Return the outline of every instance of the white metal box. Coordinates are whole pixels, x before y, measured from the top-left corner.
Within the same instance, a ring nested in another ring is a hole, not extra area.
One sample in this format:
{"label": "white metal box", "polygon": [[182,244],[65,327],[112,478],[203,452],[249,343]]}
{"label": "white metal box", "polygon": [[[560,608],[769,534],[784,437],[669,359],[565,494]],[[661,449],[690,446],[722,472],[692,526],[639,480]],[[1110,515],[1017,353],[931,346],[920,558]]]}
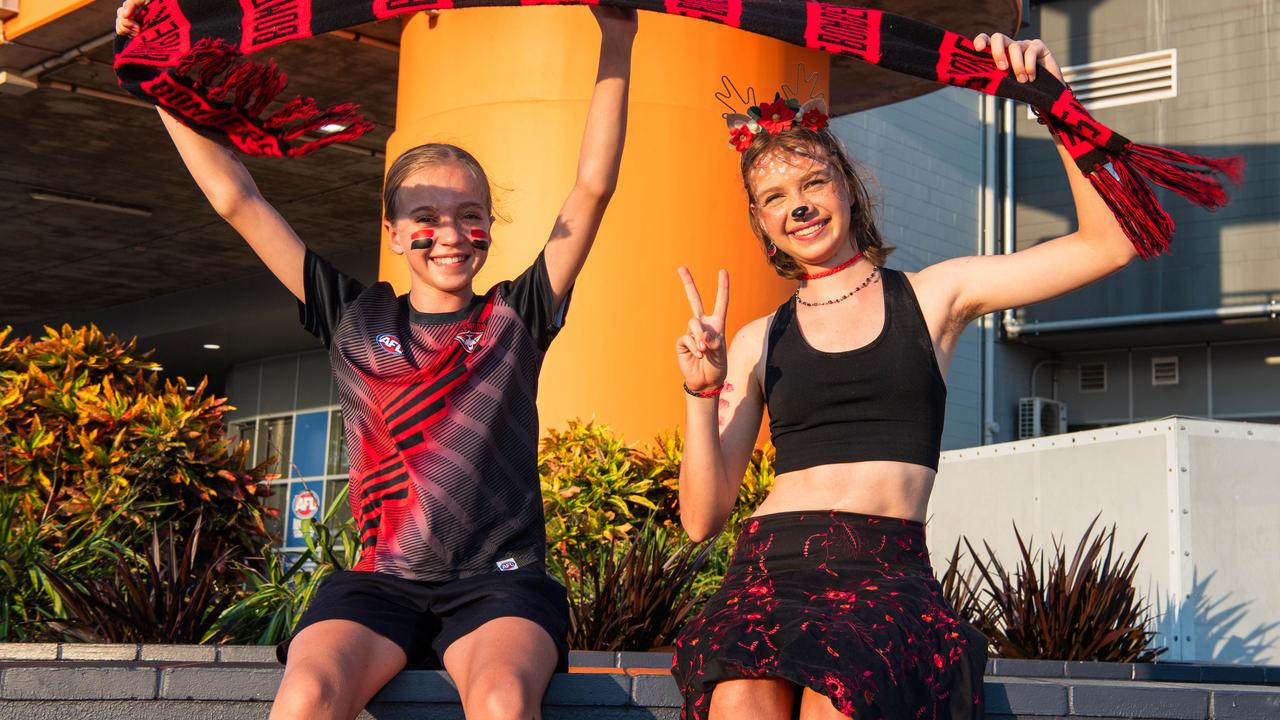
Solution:
{"label": "white metal box", "polygon": [[1117,548],[1129,552],[1145,533],[1148,537],[1139,559],[1138,586],[1151,603],[1155,616],[1156,644],[1170,648],[1162,659],[1280,664],[1280,426],[1174,418],[967,449],[943,452],[929,511],[929,538],[935,570],[941,575],[958,536],[965,534],[979,551],[983,540],[990,544],[1007,568],[1019,560],[1012,522],[1040,548],[1051,548],[1051,536],[1063,539],[1071,552],[1088,523],[1101,512],[1101,524],[1117,526]]}

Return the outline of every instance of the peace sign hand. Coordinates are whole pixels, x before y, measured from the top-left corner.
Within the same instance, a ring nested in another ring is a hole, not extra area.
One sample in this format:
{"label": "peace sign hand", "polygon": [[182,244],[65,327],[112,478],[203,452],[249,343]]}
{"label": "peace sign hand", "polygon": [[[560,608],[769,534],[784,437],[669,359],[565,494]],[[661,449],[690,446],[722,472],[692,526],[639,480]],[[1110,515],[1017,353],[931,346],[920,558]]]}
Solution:
{"label": "peace sign hand", "polygon": [[710,316],[705,313],[700,295],[690,271],[684,266],[677,268],[692,310],[687,332],[679,337],[676,344],[678,362],[687,387],[694,392],[713,390],[723,385],[727,374],[727,349],[724,335],[729,295],[729,279],[727,271],[720,269],[718,277],[718,289],[714,308]]}

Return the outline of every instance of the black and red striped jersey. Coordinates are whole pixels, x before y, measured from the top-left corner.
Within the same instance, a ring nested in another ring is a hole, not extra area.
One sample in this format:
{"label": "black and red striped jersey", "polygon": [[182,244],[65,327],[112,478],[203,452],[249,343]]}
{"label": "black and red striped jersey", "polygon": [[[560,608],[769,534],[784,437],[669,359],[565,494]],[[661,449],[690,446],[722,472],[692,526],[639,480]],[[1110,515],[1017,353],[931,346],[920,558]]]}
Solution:
{"label": "black and red striped jersey", "polygon": [[364,549],[356,570],[383,572],[411,580],[442,581],[520,567],[544,560],[545,528],[536,458],[539,427],[536,400],[539,374],[546,349],[559,330],[568,301],[556,308],[543,256],[514,281],[500,283],[457,312],[432,314],[418,312],[385,281],[365,287],[310,251],[305,260],[305,303],[299,303],[302,325],[326,343],[339,392],[350,465],[349,500]]}

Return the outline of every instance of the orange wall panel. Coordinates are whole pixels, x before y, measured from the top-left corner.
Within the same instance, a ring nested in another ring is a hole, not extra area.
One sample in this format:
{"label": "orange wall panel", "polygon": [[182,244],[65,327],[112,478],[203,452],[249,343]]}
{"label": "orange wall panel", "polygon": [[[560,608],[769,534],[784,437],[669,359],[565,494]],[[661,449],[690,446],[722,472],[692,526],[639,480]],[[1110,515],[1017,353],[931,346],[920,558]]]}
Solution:
{"label": "orange wall panel", "polygon": [[[690,311],[674,268],[683,263],[692,269],[711,307],[718,267],[731,273],[730,335],[745,322],[773,311],[791,287],[773,272],[748,227],[736,153],[728,147],[722,107],[715,98],[722,73],[768,97],[784,82],[795,83],[798,62],[821,74],[824,92],[830,61],[823,55],[719,25],[643,12],[635,51],[629,130],[619,185],[592,253],[575,289],[566,327],[549,352],[540,383],[539,400],[542,427],[561,427],[573,417],[608,423],[634,443],[683,424],[684,397],[674,355],[675,338],[685,329]],[[599,33],[588,11],[581,8],[462,9],[409,20],[402,39],[396,130],[387,146],[388,163],[405,150],[426,142],[452,142],[475,154],[498,187],[498,211],[512,220],[495,226],[493,250],[476,284],[478,292],[522,272],[538,253],[571,186],[598,58]],[[403,292],[408,290],[407,266],[383,244],[379,275]]]}
{"label": "orange wall panel", "polygon": [[[82,7],[92,4],[93,0],[21,0],[18,4],[19,11],[17,15],[3,23],[4,37],[10,40],[14,39],[25,33],[40,27]],[[107,27],[103,32],[110,31]]]}

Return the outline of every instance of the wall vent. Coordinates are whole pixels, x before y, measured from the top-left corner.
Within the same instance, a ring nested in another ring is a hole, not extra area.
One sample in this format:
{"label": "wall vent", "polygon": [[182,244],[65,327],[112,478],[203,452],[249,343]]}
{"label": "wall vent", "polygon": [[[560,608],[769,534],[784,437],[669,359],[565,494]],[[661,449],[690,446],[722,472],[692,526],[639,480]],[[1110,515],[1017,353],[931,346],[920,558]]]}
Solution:
{"label": "wall vent", "polygon": [[[1176,48],[1062,68],[1064,78],[1082,104],[1091,111],[1109,107],[1133,104],[1177,96],[1177,57]],[[1028,109],[1028,118],[1034,117]]]}
{"label": "wall vent", "polygon": [[1152,385],[1158,386],[1165,385],[1179,385],[1179,359],[1176,355],[1168,357],[1153,357],[1151,362],[1152,380]]}
{"label": "wall vent", "polygon": [[1082,363],[1079,367],[1079,392],[1084,393],[1103,392],[1107,391],[1107,365],[1104,361],[1096,363]]}

